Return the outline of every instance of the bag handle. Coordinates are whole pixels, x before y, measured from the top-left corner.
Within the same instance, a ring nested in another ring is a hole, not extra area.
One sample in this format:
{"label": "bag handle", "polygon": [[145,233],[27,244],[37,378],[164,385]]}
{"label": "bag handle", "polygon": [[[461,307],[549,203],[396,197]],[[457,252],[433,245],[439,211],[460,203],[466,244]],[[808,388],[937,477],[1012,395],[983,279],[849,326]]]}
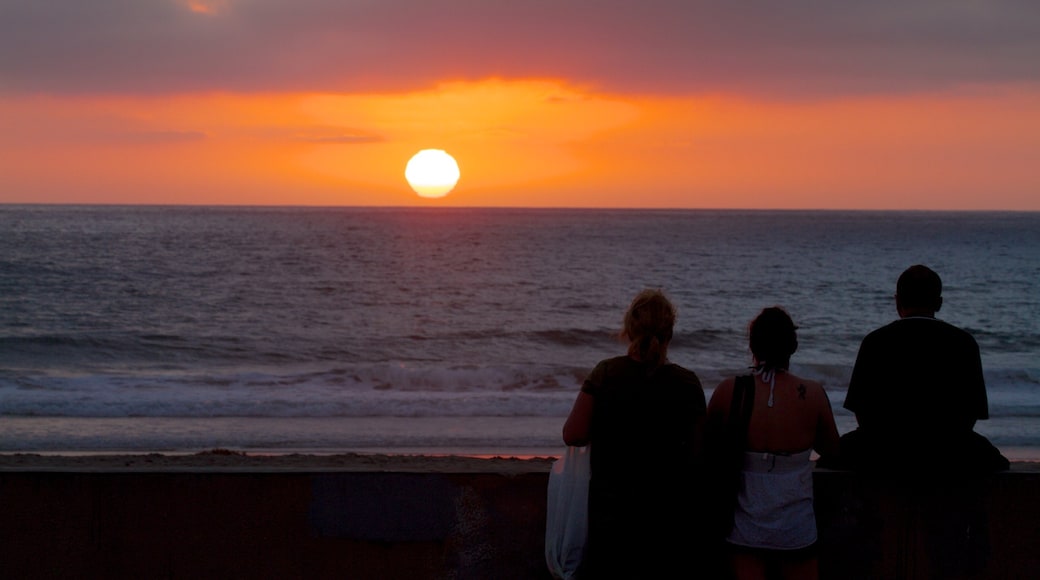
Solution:
{"label": "bag handle", "polygon": [[732,434],[737,444],[736,447],[742,451],[746,449],[747,433],[754,402],[755,384],[753,375],[743,375],[735,378],[733,397],[730,407],[729,422],[732,430]]}

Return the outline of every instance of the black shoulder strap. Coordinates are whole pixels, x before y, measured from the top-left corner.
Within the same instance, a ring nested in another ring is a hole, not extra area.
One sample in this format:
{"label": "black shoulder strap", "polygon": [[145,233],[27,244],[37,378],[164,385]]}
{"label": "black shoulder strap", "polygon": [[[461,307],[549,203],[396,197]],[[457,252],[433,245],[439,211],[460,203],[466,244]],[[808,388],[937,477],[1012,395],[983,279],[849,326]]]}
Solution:
{"label": "black shoulder strap", "polygon": [[734,434],[743,441],[745,440],[748,426],[753,408],[754,401],[755,383],[753,375],[744,375],[736,377],[734,386],[733,397],[730,408],[730,415],[729,422]]}

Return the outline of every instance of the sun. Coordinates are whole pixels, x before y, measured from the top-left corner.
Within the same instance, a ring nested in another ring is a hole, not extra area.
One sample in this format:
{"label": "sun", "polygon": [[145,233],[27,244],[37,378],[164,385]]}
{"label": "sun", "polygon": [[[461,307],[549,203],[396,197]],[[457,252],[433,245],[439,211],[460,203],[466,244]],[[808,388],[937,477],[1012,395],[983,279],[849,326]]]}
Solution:
{"label": "sun", "polygon": [[426,149],[418,152],[408,162],[405,169],[405,177],[411,187],[419,196],[429,198],[439,198],[448,194],[456,185],[460,177],[460,172],[457,162],[451,155],[440,149]]}

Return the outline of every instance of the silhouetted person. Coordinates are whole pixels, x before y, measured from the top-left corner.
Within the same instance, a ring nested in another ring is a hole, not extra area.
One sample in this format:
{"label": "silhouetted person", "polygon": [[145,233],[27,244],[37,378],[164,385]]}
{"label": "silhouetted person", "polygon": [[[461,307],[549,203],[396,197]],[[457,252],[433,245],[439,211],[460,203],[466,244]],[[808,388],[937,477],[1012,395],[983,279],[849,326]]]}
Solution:
{"label": "silhouetted person", "polygon": [[[763,310],[749,325],[749,344],[753,358],[752,375],[726,378],[716,387],[708,407],[708,453],[718,452],[717,446],[740,453],[739,475],[734,483],[737,490],[731,526],[724,533],[735,579],[764,579],[773,572],[781,578],[808,580],[818,577],[817,528],[814,507],[812,451],[829,455],[838,449],[838,434],[829,398],[820,383],[797,376],[789,371],[790,357],[798,348],[796,326],[786,311],[779,307],[770,307]],[[742,408],[741,397],[733,397],[739,381],[745,381],[750,389],[750,413],[742,448],[725,440],[736,435],[744,439],[743,430],[733,434],[728,424],[731,408]],[[705,501],[723,501],[719,496]]]}
{"label": "silhouetted person", "polygon": [[855,414],[858,427],[841,438],[840,455],[835,462],[820,460],[819,467],[845,467],[885,478],[888,501],[870,500],[844,514],[846,522],[881,522],[906,530],[901,534],[879,539],[848,557],[862,558],[865,570],[886,558],[890,561],[907,548],[905,539],[920,535],[920,551],[902,562],[913,577],[974,578],[987,567],[990,555],[985,497],[990,489],[984,474],[1008,469],[1009,462],[987,439],[973,430],[977,421],[988,419],[988,404],[979,346],[970,333],[934,317],[943,304],[941,277],[924,265],[913,265],[898,277],[895,300],[899,319],[868,334],[862,341],[843,406]]}
{"label": "silhouetted person", "polygon": [[639,578],[696,577],[695,570],[705,564],[695,556],[703,547],[697,533],[702,522],[696,507],[704,500],[698,486],[698,467],[706,405],[702,385],[694,372],[668,361],[667,352],[672,336],[677,311],[664,294],[657,290],[645,290],[635,297],[625,315],[622,336],[628,340],[627,354],[600,361],[585,379],[562,431],[566,445],[591,445],[591,478],[589,490],[589,531],[584,560],[578,576],[582,578]]}
{"label": "silhouetted person", "polygon": [[879,471],[911,470],[920,472],[951,471],[985,472],[1008,469],[1008,461],[982,436],[974,432],[975,421],[988,419],[988,404],[979,347],[972,334],[934,317],[942,305],[942,284],[939,276],[925,265],[913,265],[898,277],[895,300],[899,319],[868,334],[862,341],[843,406],[855,414],[858,428],[842,438],[841,459],[847,467],[860,470]]}

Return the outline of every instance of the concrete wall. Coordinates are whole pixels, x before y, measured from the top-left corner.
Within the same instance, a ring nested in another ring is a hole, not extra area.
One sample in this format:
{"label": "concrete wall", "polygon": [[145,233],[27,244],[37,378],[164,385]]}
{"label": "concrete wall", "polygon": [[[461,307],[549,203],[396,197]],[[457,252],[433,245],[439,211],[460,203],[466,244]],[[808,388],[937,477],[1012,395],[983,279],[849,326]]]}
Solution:
{"label": "concrete wall", "polygon": [[1040,474],[1035,468],[1015,465],[1012,471],[980,479],[961,480],[956,486],[948,484],[956,475],[936,474],[935,478],[912,481],[871,478],[846,472],[817,470],[814,477],[821,552],[820,563],[821,578],[861,579],[900,578],[956,579],[1015,579],[1040,578]]}
{"label": "concrete wall", "polygon": [[[546,473],[397,473],[268,471],[237,472],[187,471],[0,471],[0,578],[347,578],[548,579],[543,558]],[[909,489],[843,472],[816,470],[822,578],[1040,578],[1040,470],[1018,466],[1010,472],[948,489],[926,481]]]}

